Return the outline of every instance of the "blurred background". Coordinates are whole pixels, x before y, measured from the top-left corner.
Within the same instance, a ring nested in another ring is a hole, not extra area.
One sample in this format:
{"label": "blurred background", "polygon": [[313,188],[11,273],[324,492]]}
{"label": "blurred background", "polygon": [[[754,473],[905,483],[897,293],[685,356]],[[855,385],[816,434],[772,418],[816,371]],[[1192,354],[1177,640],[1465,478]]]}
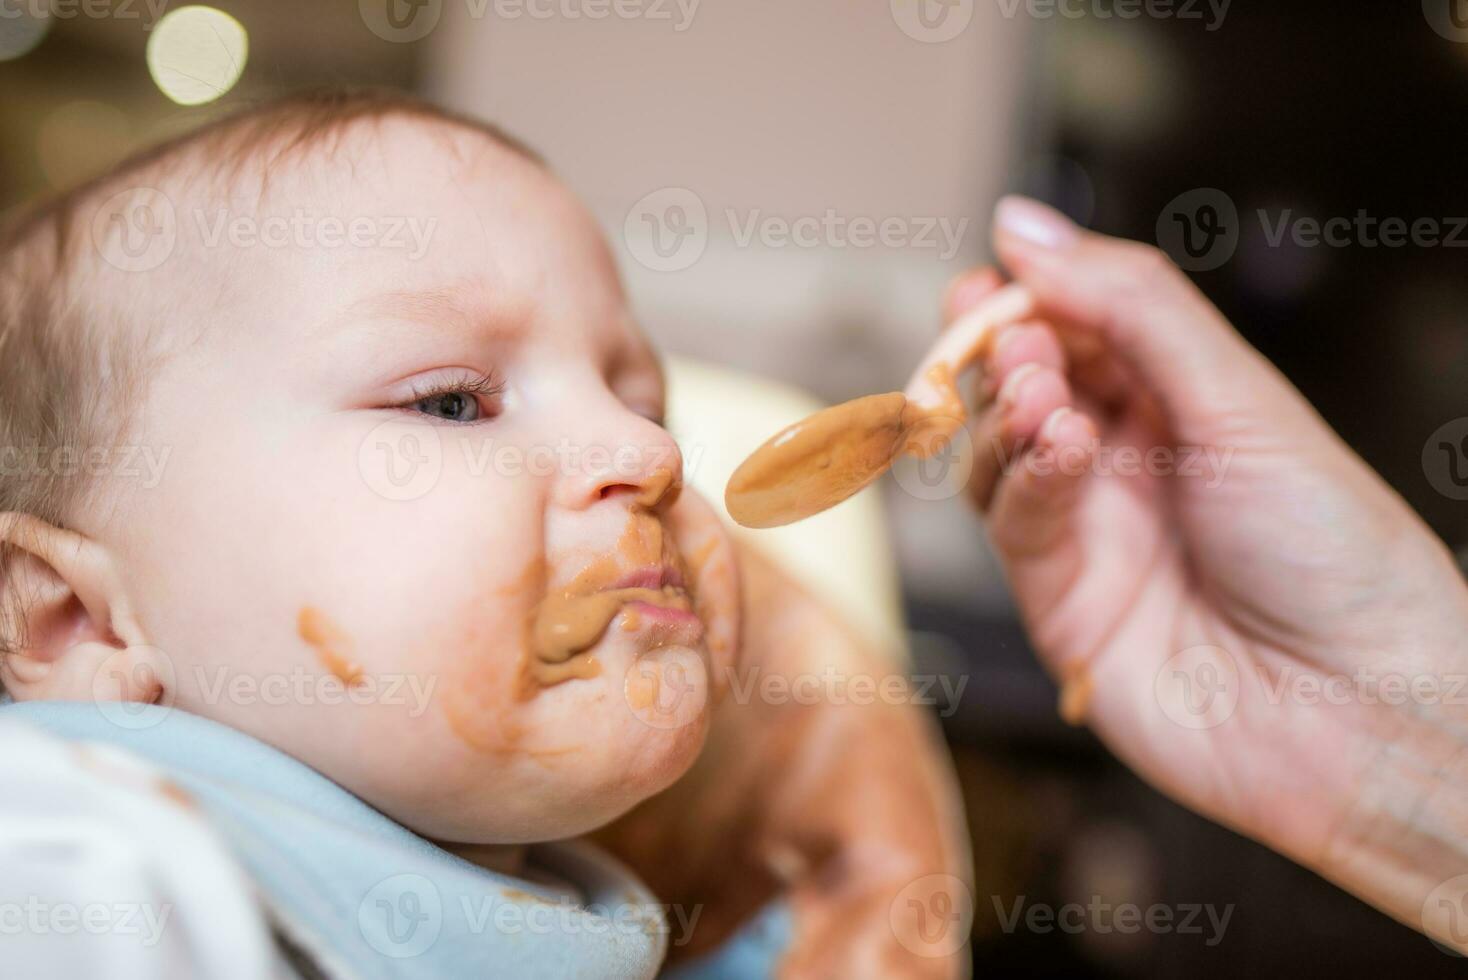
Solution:
{"label": "blurred background", "polygon": [[[302,86],[337,83],[399,86],[496,122],[540,151],[604,222],[645,327],[664,349],[753,370],[834,400],[898,387],[936,329],[942,287],[956,271],[988,259],[987,220],[996,197],[1014,189],[1048,200],[1093,229],[1168,246],[1204,290],[1455,549],[1468,542],[1458,460],[1441,456],[1435,431],[1463,415],[1468,372],[1468,232],[1463,170],[1468,134],[1456,110],[1468,104],[1468,0],[1346,5],[1324,0],[1143,3],[1138,0],[795,0],[235,0],[189,9],[161,0],[0,0],[0,209],[74,184],[139,148],[240,105]],[[1460,973],[1463,963],[1305,871],[1168,803],[1119,767],[1087,733],[1057,720],[1054,688],[1034,664],[976,520],[960,499],[923,500],[884,485],[917,672],[970,677],[944,722],[965,784],[977,862],[976,973],[1137,977],[1326,971],[1337,976]],[[1002,921],[1014,903],[1085,904],[1095,896],[1108,903],[1234,906],[1221,941],[1202,932],[1034,931]],[[1388,246],[1370,232],[1315,247],[1272,233],[1278,221],[1370,218],[1435,221],[1439,240]]]}

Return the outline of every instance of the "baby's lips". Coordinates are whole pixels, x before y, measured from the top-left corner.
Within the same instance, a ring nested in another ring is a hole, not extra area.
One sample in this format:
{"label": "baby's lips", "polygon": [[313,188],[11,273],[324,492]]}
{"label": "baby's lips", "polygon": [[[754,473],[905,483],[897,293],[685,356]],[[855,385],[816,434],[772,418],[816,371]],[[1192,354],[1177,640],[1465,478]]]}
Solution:
{"label": "baby's lips", "polygon": [[681,569],[671,563],[657,566],[647,566],[630,570],[612,583],[611,588],[615,589],[636,588],[658,589],[671,586],[680,589],[685,588],[685,578]]}

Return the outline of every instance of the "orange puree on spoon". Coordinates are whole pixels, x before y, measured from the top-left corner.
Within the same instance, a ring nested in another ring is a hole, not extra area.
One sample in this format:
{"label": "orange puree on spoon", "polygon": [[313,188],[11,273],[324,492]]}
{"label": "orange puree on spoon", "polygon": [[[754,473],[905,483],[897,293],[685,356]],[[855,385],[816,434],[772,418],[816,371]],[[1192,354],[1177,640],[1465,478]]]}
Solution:
{"label": "orange puree on spoon", "polygon": [[1034,300],[1025,288],[1013,284],[1000,289],[952,325],[925,356],[905,391],[866,396],[822,410],[778,433],[749,456],[732,475],[726,487],[725,501],[732,518],[745,527],[766,528],[789,524],[824,511],[860,491],[887,470],[898,456],[909,454],[924,458],[940,451],[963,422],[966,414],[956,386],[956,377],[987,350],[997,329],[1034,313]]}

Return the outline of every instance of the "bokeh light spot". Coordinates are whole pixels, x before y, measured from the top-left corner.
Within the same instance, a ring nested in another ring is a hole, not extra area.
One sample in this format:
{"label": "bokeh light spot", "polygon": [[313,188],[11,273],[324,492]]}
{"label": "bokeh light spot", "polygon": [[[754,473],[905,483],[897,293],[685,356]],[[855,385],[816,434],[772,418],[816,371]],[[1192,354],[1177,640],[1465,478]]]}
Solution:
{"label": "bokeh light spot", "polygon": [[164,16],[154,28],[147,43],[147,61],[150,73],[162,93],[178,104],[192,106],[208,103],[226,94],[238,81],[245,66],[248,50],[248,36],[244,27],[233,17],[215,8],[196,5],[175,9]]}
{"label": "bokeh light spot", "polygon": [[49,7],[30,4],[18,4],[11,8],[0,0],[0,62],[18,58],[32,51],[44,38],[51,28],[53,19]]}

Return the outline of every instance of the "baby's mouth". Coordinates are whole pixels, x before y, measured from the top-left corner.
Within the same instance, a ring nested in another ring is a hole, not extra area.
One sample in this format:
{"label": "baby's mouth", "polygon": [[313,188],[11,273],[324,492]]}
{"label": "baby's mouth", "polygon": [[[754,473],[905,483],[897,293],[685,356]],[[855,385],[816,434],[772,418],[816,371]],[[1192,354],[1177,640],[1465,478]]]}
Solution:
{"label": "baby's mouth", "polygon": [[626,624],[632,629],[660,627],[660,642],[696,642],[702,635],[702,622],[694,613],[681,570],[668,563],[624,570],[612,556],[596,560],[564,587],[552,590],[535,610],[531,630],[530,674],[543,686],[574,678],[594,676],[600,671],[595,661],[578,656],[596,645],[620,610],[627,609]]}

